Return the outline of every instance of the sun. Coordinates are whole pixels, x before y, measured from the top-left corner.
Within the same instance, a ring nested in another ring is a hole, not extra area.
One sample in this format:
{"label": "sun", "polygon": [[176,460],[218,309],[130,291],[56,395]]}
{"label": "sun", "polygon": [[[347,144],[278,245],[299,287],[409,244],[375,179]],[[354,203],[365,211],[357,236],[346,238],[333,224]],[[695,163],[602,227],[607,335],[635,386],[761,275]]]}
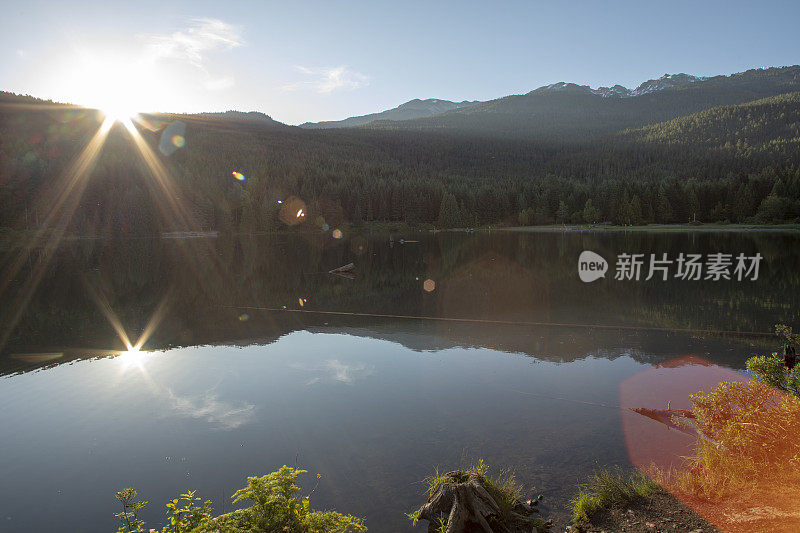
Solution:
{"label": "sun", "polygon": [[156,104],[164,95],[167,88],[161,78],[153,69],[153,65],[129,55],[108,51],[84,50],[69,61],[59,82],[66,96],[67,100],[86,107],[100,110],[108,121],[126,123],[135,118],[139,113],[155,111]]}
{"label": "sun", "polygon": [[111,76],[84,90],[86,100],[89,105],[100,110],[106,118],[116,122],[126,123],[136,118],[138,114],[147,110],[147,103],[143,98],[145,91],[141,80],[132,73],[123,71],[112,77]]}
{"label": "sun", "polygon": [[124,123],[136,117],[140,113],[134,106],[121,102],[119,103],[104,104],[99,109],[107,119],[109,119],[114,122],[119,122]]}

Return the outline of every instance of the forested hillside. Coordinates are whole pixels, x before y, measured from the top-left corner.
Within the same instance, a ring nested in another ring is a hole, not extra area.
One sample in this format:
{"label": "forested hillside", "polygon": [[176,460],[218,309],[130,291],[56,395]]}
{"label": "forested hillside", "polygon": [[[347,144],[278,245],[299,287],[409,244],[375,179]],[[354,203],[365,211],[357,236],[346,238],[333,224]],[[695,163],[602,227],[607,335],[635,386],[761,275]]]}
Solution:
{"label": "forested hillside", "polygon": [[747,157],[773,151],[783,157],[790,157],[797,151],[797,144],[800,140],[800,91],[762,99],[738,105],[716,107],[705,111],[623,133],[620,138],[628,137],[636,142],[649,142],[680,146],[684,149],[693,146],[729,152],[738,156]]}
{"label": "forested hillside", "polygon": [[[629,99],[550,92],[551,102],[590,98],[608,103],[604,112],[584,117],[584,134],[566,138],[518,139],[463,130],[356,128],[306,130],[281,124],[260,113],[142,116],[135,128],[166,173],[158,180],[122,124],[113,125],[93,164],[69,186],[83,188],[78,206],[69,215],[69,232],[78,235],[146,235],[175,230],[197,229],[230,232],[272,231],[292,225],[310,229],[378,221],[401,221],[451,227],[496,224],[594,223],[608,221],[621,224],[684,223],[690,220],[767,223],[796,221],[800,215],[800,146],[798,130],[800,95],[797,91],[731,104],[738,100],[798,86],[799,67],[753,71],[729,77],[718,77]],[[0,93],[0,226],[32,230],[53,225],[52,207],[65,192],[69,168],[100,127],[102,116],[98,112]],[[726,104],[635,129],[626,128],[632,115],[639,121],[695,107],[707,107],[716,101]],[[440,115],[438,121],[484,113],[486,105],[505,106],[498,101]],[[542,123],[511,113],[505,128],[542,128]],[[574,123],[558,122],[567,130],[579,126],[580,106],[573,115]],[[609,118],[610,109],[636,110]],[[175,215],[177,207],[189,214],[188,218]],[[656,103],[643,115],[647,100]]]}

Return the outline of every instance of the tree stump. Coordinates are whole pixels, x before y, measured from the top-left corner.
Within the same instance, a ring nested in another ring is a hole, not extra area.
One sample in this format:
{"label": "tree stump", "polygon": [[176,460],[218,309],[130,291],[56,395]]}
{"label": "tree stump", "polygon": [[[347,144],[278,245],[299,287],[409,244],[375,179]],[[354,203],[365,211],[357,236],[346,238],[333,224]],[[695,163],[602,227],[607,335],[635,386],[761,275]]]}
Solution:
{"label": "tree stump", "polygon": [[415,513],[418,519],[424,519],[429,521],[428,533],[440,532],[441,519],[447,520],[443,533],[527,533],[547,530],[551,526],[550,522],[528,516],[539,511],[535,506],[539,501],[534,501],[527,504],[516,501],[513,510],[506,512],[504,517],[499,504],[484,487],[485,479],[475,472],[453,471],[444,475],[448,481],[441,484],[422,507]]}

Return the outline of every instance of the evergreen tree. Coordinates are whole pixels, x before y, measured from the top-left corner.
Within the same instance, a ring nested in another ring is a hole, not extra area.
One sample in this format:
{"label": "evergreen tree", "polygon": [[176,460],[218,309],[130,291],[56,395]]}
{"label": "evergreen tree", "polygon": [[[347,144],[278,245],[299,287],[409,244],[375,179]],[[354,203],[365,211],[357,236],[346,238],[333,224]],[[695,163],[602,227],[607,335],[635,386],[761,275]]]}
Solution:
{"label": "evergreen tree", "polygon": [[597,223],[599,216],[597,210],[593,205],[591,197],[586,200],[583,211],[583,218],[584,222],[591,224]]}
{"label": "evergreen tree", "polygon": [[569,209],[566,203],[562,200],[560,200],[556,214],[556,222],[563,224],[569,221]]}
{"label": "evergreen tree", "polygon": [[439,228],[452,228],[457,227],[460,221],[458,204],[454,195],[448,192],[444,192],[442,199],[437,224]]}

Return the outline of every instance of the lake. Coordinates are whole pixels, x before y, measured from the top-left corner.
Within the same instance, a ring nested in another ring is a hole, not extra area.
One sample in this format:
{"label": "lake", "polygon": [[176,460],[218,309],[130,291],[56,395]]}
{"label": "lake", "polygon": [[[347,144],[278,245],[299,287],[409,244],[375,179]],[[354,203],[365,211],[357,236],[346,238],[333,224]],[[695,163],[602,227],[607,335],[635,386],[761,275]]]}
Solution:
{"label": "lake", "polygon": [[[132,485],[149,503],[142,516],[151,528],[163,525],[166,500],[189,488],[214,501],[216,511],[230,510],[230,496],[251,475],[262,475],[286,464],[310,471],[300,479],[305,494],[315,486],[311,505],[366,517],[370,532],[413,530],[404,514],[425,503],[423,479],[435,469],[453,469],[466,459],[484,458],[494,470],[512,469],[531,495],[541,494],[560,525],[577,484],[599,466],[676,462],[692,441],[632,412],[626,407],[688,407],[687,394],[727,379],[740,379],[748,356],[778,349],[777,339],[768,335],[775,323],[798,324],[800,308],[800,234],[787,232],[458,232],[373,235],[345,232],[337,239],[330,232],[186,239],[70,240],[55,250],[4,251],[3,264],[16,259],[23,265],[1,300],[5,344],[0,357],[0,531],[115,531],[116,491]],[[732,254],[728,280],[675,278],[679,254]],[[605,277],[586,283],[578,277],[578,256],[587,249],[609,261]],[[640,279],[614,279],[620,254],[644,254]],[[737,255],[761,256],[757,278],[735,273]],[[650,254],[667,261],[667,281],[659,270],[647,281]],[[353,262],[354,272],[335,276],[327,271]],[[126,344],[142,344],[140,352],[127,350]]]}

